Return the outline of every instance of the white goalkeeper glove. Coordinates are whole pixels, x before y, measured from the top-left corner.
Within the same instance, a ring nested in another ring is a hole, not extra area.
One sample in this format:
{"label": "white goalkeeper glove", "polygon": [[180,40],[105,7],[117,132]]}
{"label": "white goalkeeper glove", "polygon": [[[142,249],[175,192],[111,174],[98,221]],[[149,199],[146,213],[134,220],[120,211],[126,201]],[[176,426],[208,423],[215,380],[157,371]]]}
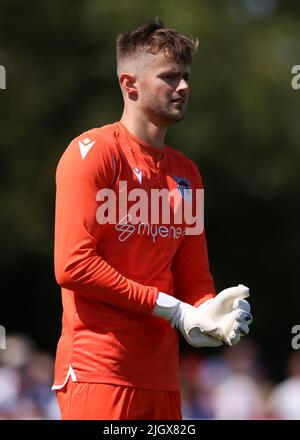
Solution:
{"label": "white goalkeeper glove", "polygon": [[160,291],[152,314],[165,319],[169,321],[172,327],[178,328],[186,340],[189,344],[195,347],[216,347],[222,345],[221,339],[223,335],[221,330],[218,325],[203,312],[192,305],[182,302],[176,298],[175,298]]}
{"label": "white goalkeeper glove", "polygon": [[216,297],[206,301],[198,307],[198,310],[203,312],[208,317],[218,324],[222,331],[223,339],[226,343],[228,345],[232,346],[237,344],[240,340],[241,336],[249,334],[249,326],[252,321],[252,316],[250,312],[251,308],[249,302],[244,299],[249,296],[249,289],[243,285],[239,285],[221,291]]}

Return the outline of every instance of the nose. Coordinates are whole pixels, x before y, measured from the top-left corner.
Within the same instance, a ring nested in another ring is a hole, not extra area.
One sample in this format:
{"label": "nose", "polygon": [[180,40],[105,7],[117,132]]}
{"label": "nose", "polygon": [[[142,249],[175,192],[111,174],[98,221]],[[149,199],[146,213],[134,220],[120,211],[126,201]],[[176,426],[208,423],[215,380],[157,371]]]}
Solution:
{"label": "nose", "polygon": [[184,92],[188,91],[189,87],[189,85],[186,79],[182,78],[181,79],[177,87],[177,91],[186,91]]}

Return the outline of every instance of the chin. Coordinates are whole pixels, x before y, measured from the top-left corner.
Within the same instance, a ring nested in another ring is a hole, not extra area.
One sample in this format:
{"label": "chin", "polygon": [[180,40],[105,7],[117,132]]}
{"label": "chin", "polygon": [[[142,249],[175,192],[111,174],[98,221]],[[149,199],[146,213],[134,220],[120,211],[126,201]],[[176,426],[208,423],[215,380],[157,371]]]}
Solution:
{"label": "chin", "polygon": [[161,125],[168,126],[175,124],[183,120],[185,116],[183,112],[170,113],[172,112],[168,113],[152,114],[153,120],[154,120]]}
{"label": "chin", "polygon": [[179,109],[174,109],[171,111],[166,113],[165,116],[175,121],[179,121],[183,119],[185,115],[185,109],[183,108],[177,108]]}
{"label": "chin", "polygon": [[172,115],[170,118],[170,120],[174,123],[179,122],[183,120],[185,116],[183,113],[181,113],[177,115]]}

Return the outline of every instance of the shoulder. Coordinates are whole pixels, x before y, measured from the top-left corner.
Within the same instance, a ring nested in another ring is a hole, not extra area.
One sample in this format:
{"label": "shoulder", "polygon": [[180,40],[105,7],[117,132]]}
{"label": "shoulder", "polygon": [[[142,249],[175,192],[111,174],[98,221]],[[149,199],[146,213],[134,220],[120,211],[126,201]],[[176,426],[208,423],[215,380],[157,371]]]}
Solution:
{"label": "shoulder", "polygon": [[118,127],[116,123],[111,123],[113,124],[107,124],[103,126],[91,129],[85,132],[85,133],[95,137],[99,142],[101,142],[109,144],[113,144],[117,135],[118,131]]}
{"label": "shoulder", "polygon": [[69,145],[79,149],[81,156],[85,156],[87,153],[85,152],[95,146],[94,151],[96,148],[98,152],[100,151],[105,152],[103,151],[109,150],[114,147],[115,143],[116,124],[108,124],[101,127],[93,128],[86,131],[82,133],[77,136],[71,141]]}
{"label": "shoulder", "polygon": [[87,163],[96,159],[102,156],[108,158],[117,153],[116,144],[116,136],[117,128],[116,124],[109,124],[104,126],[90,129],[83,132],[78,135],[71,140],[64,151],[59,162],[69,161],[73,162],[80,161]]}
{"label": "shoulder", "polygon": [[67,173],[71,175],[86,175],[90,174],[96,175],[100,172],[110,171],[114,172],[117,152],[115,138],[115,133],[116,129],[115,124],[109,124],[104,126],[90,129],[73,138],[63,153],[59,161],[57,168],[57,172]]}

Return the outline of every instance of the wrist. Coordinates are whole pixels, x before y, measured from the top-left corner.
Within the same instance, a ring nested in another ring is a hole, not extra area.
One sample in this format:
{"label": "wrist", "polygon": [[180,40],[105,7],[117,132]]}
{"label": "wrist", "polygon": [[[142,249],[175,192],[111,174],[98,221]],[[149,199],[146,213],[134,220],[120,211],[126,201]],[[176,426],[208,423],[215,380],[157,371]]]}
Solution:
{"label": "wrist", "polygon": [[155,306],[152,313],[155,316],[160,317],[169,321],[173,321],[173,319],[177,312],[181,301],[174,297],[163,292],[159,292],[157,297]]}

